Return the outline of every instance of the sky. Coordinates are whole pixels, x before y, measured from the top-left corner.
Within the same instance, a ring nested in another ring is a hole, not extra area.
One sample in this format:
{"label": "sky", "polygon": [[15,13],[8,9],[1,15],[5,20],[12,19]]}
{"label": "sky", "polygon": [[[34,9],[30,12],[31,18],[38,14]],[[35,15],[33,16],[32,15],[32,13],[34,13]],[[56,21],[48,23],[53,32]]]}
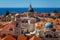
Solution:
{"label": "sky", "polygon": [[32,6],[32,7],[37,8],[58,8],[59,7],[60,9],[60,0],[0,0],[0,8],[21,8],[25,7],[25,8],[29,7],[30,3]]}

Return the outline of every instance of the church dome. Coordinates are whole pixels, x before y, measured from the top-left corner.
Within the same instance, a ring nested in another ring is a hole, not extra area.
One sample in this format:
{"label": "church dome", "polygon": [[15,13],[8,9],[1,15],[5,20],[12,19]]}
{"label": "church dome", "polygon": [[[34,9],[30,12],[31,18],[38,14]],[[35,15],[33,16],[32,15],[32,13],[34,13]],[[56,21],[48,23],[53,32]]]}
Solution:
{"label": "church dome", "polygon": [[53,28],[53,24],[52,24],[49,22],[45,24],[45,28]]}

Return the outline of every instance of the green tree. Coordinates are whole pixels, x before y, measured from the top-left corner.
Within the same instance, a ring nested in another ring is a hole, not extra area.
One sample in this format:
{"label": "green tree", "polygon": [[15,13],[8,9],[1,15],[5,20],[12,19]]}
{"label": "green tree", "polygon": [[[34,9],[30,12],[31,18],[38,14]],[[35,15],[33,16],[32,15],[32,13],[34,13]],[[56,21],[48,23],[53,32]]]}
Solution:
{"label": "green tree", "polygon": [[54,10],[53,13],[58,13],[58,10]]}
{"label": "green tree", "polygon": [[4,16],[5,16],[9,15],[9,11],[7,10]]}

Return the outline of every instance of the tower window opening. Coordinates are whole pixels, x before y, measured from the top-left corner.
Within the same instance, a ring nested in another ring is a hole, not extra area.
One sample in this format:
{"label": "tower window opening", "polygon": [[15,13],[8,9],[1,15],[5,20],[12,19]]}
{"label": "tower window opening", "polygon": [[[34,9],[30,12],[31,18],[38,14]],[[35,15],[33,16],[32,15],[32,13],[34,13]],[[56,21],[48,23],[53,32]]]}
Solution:
{"label": "tower window opening", "polygon": [[44,37],[48,38],[52,38],[52,35],[48,34]]}

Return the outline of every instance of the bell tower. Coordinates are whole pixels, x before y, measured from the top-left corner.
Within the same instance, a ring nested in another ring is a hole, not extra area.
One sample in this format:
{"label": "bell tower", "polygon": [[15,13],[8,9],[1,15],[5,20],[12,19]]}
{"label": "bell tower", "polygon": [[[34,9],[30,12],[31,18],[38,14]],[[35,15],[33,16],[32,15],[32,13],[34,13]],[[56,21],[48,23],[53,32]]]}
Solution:
{"label": "bell tower", "polygon": [[18,14],[16,14],[15,17],[16,18],[15,22],[15,26],[14,31],[15,31],[15,35],[20,35],[21,33],[21,26],[20,15]]}
{"label": "bell tower", "polygon": [[34,11],[31,4],[30,5],[27,12],[28,12],[28,16],[31,16],[29,17],[33,16]]}
{"label": "bell tower", "polygon": [[30,6],[28,10],[28,12],[34,12],[34,11],[31,4],[30,5]]}

